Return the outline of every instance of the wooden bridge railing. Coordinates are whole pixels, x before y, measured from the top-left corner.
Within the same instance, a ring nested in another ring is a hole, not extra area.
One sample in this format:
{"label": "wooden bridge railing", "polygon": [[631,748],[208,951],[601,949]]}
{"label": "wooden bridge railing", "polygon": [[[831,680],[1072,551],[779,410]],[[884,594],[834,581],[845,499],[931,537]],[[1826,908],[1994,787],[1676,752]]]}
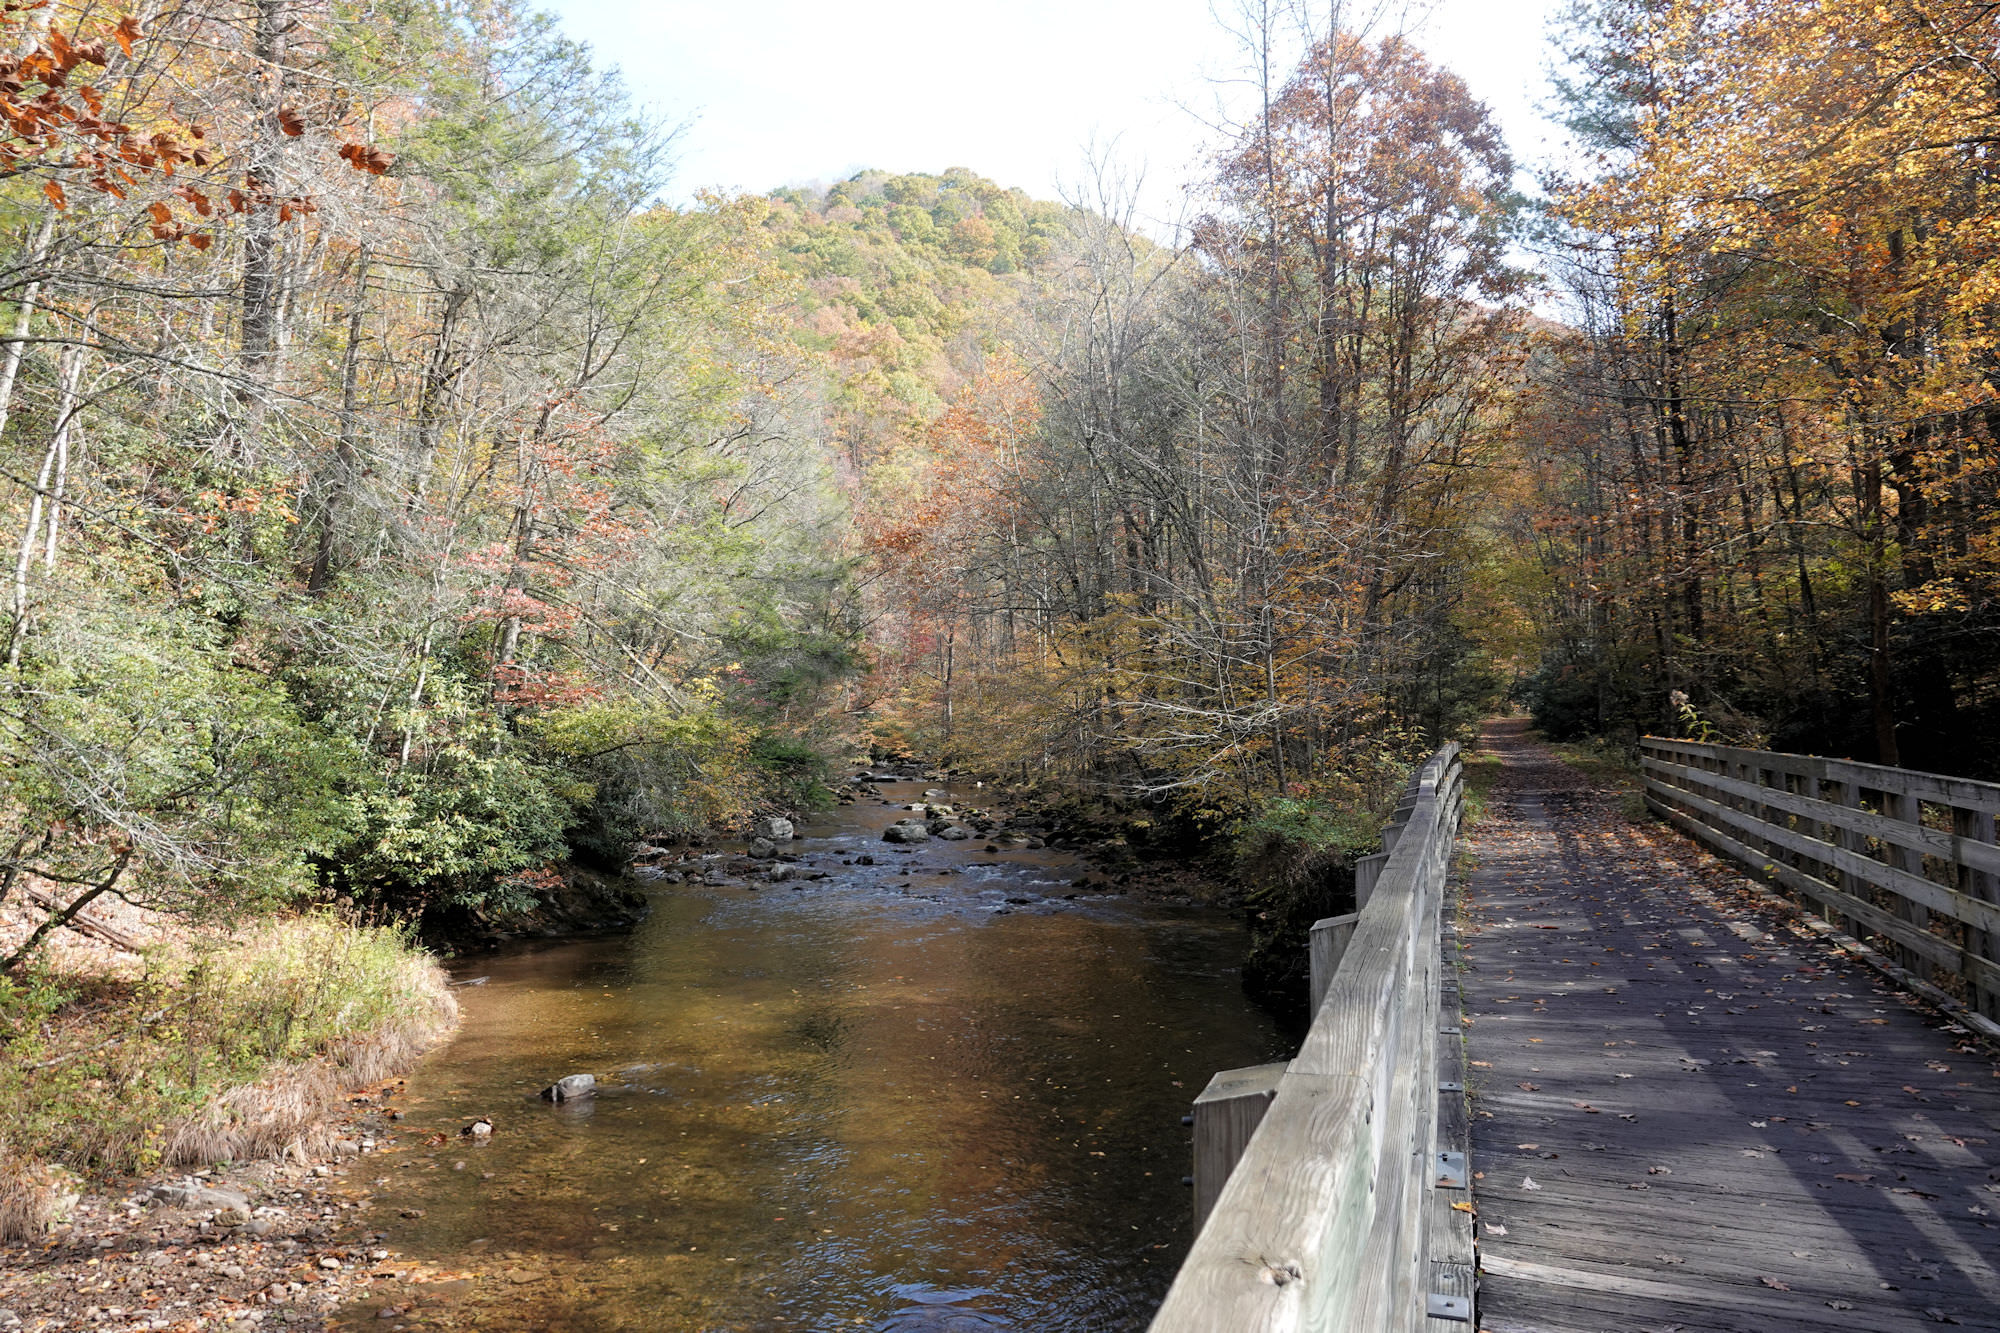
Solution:
{"label": "wooden bridge railing", "polygon": [[1969,1024],[2000,1037],[2000,847],[1996,847],[1995,816],[2000,814],[2000,785],[1848,761],[1649,737],[1640,743],[1648,806],[1708,847],[1812,901],[1835,927],[1886,952],[1921,984],[1964,1006]]}
{"label": "wooden bridge railing", "polygon": [[[1452,851],[1462,809],[1462,768],[1456,744],[1427,760],[1384,837],[1386,856],[1369,868],[1356,917],[1326,921],[1314,932],[1321,1001],[1299,1054],[1288,1065],[1220,1074],[1203,1098],[1210,1109],[1227,1108],[1248,1140],[1215,1196],[1189,1255],[1151,1326],[1153,1333],[1251,1333],[1262,1330],[1357,1333],[1470,1328],[1472,1284],[1469,1176],[1464,1154],[1463,1054],[1453,977],[1447,1013],[1441,1009],[1440,915]],[[1204,1104],[1197,1102],[1198,1155]]]}

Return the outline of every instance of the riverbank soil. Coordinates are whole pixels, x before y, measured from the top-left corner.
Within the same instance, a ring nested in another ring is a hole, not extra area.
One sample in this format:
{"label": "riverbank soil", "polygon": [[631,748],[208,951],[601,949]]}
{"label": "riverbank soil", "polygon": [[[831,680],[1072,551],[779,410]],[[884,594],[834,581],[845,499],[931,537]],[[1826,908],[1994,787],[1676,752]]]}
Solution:
{"label": "riverbank soil", "polygon": [[288,1329],[315,1333],[328,1327],[328,1312],[382,1289],[406,1301],[427,1282],[449,1281],[451,1275],[406,1265],[377,1242],[372,1194],[356,1184],[399,1139],[392,1112],[399,1081],[353,1094],[353,1112],[330,1127],[337,1135],[326,1161],[298,1154],[288,1161],[247,1164],[115,1191],[86,1193],[69,1211],[69,1220],[41,1241],[0,1246],[0,1328],[36,1333],[76,1330],[223,1330]]}
{"label": "riverbank soil", "polygon": [[1773,1329],[1902,1329],[1938,1324],[1991,1328],[2000,1293],[2000,1075],[1989,1050],[1818,937],[1735,870],[1657,821],[1627,819],[1611,775],[1570,768],[1515,720],[1488,724],[1481,749],[1493,759],[1484,818],[1470,826],[1462,937],[1479,1234],[1481,1327],[1492,1333],[1594,1333],[1607,1328],[1676,1328],[1763,1333]]}
{"label": "riverbank soil", "polygon": [[[392,1254],[370,1241],[368,1198],[346,1187],[348,1173],[397,1144],[401,1071],[453,1029],[458,1011],[439,968],[401,935],[320,915],[269,920],[227,938],[202,939],[169,921],[120,903],[99,908],[89,934],[63,930],[33,974],[10,980],[0,1093],[0,1331],[321,1328],[323,1312],[372,1287]],[[0,945],[33,929],[33,914],[16,911],[0,922]],[[97,1168],[90,1180],[60,1165],[84,1161]],[[187,1175],[185,1163],[222,1162]]]}

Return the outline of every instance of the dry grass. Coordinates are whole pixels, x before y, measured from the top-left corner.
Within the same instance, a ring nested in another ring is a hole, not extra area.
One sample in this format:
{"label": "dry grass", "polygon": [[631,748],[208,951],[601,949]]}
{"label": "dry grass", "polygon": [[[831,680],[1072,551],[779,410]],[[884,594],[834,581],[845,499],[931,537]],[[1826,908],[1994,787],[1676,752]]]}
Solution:
{"label": "dry grass", "polygon": [[105,1178],[160,1168],[323,1150],[326,1120],[349,1089],[405,1069],[454,1027],[457,1009],[437,964],[397,931],[347,924],[326,916],[302,916],[268,924],[225,944],[155,953],[139,981],[50,975],[0,985],[0,1030],[7,1040],[0,1093],[0,1240],[38,1234],[59,1213],[77,1175]]}

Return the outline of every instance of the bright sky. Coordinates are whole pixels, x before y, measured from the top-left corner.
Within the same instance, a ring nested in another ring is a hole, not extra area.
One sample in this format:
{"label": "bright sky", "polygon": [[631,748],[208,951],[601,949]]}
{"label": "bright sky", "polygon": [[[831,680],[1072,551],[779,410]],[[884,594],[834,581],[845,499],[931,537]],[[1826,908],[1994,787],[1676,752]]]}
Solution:
{"label": "bright sky", "polygon": [[[706,187],[761,192],[786,184],[837,180],[863,167],[936,172],[958,165],[1045,199],[1079,176],[1089,143],[1115,140],[1118,158],[1146,166],[1148,210],[1164,214],[1210,137],[1202,123],[1243,66],[1242,47],[1215,15],[1236,10],[1237,0],[1012,0],[1005,4],[894,0],[541,0],[606,63],[618,65],[639,101],[685,127],[672,194],[680,198]],[[1560,0],[1440,0],[1414,35],[1436,60],[1459,73],[1498,116],[1518,160],[1532,162],[1552,135],[1534,107],[1545,94],[1544,28]]]}

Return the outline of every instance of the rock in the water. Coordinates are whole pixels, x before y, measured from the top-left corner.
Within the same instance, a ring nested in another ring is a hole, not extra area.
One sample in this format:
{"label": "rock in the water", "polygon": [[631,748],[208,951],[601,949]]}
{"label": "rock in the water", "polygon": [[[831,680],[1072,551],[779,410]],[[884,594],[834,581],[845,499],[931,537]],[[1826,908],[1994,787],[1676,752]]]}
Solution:
{"label": "rock in the water", "polygon": [[954,841],[967,839],[970,835],[970,831],[966,827],[953,823],[946,823],[933,830],[934,837],[944,840]]}
{"label": "rock in the water", "polygon": [[777,816],[763,816],[754,821],[752,831],[754,836],[775,843],[789,841],[795,836],[794,827],[790,820]]}
{"label": "rock in the water", "polygon": [[930,831],[921,820],[903,820],[893,824],[884,830],[883,840],[892,843],[921,843],[930,840]]}
{"label": "rock in the water", "polygon": [[797,869],[793,865],[781,863],[772,867],[768,873],[768,879],[773,882],[781,882],[792,879],[798,874]]}
{"label": "rock in the water", "polygon": [[863,854],[856,857],[854,863],[861,866],[872,866],[876,864],[875,859],[871,854]]}
{"label": "rock in the water", "polygon": [[541,1098],[557,1103],[594,1095],[596,1088],[596,1080],[592,1074],[573,1074],[559,1079],[541,1092]]}
{"label": "rock in the water", "polygon": [[728,877],[724,871],[718,867],[707,870],[702,877],[702,883],[711,886],[720,886],[728,883]]}
{"label": "rock in the water", "polygon": [[750,842],[747,850],[750,857],[761,859],[768,859],[776,855],[776,847],[773,841],[764,837],[757,837]]}

